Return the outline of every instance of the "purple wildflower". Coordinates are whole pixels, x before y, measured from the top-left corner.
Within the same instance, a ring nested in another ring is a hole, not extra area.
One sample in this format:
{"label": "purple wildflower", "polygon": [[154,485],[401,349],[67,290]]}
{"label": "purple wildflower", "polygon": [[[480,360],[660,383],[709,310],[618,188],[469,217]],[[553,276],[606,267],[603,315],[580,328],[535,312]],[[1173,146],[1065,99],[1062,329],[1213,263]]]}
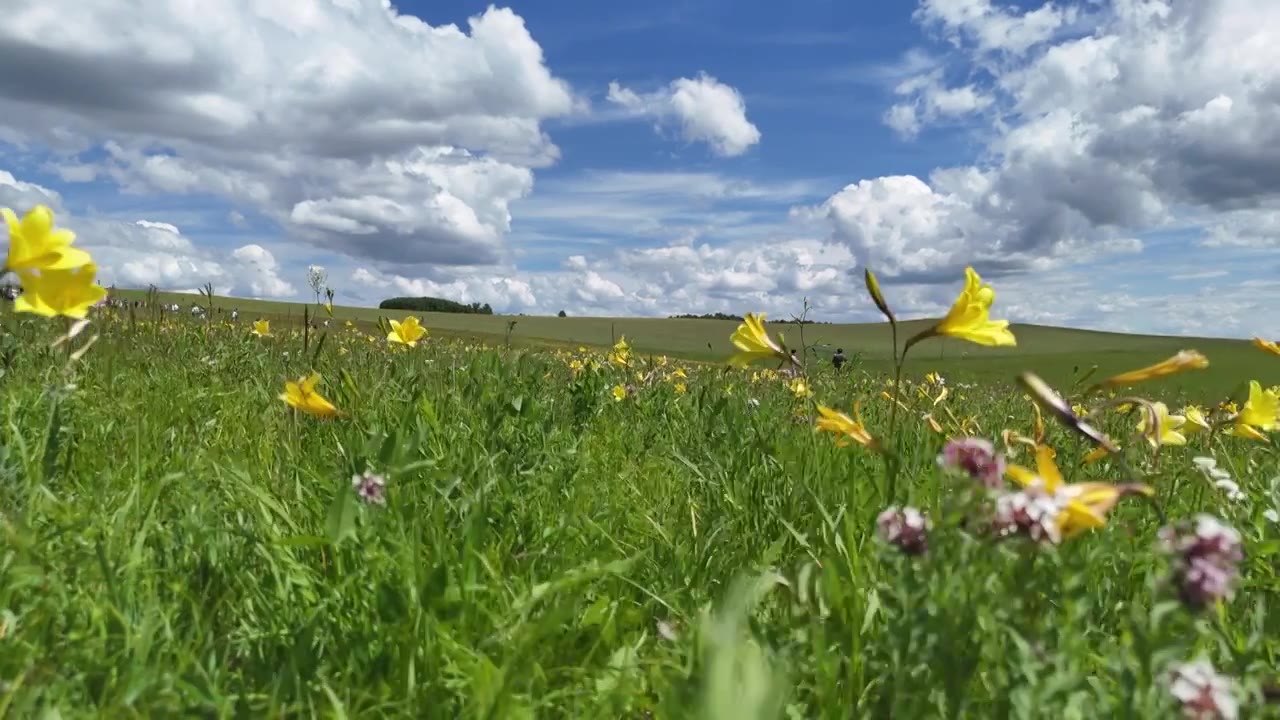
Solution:
{"label": "purple wildflower", "polygon": [[910,507],[900,509],[896,506],[890,506],[877,517],[877,529],[881,538],[888,543],[897,547],[904,553],[910,555],[923,554],[927,549],[927,533],[932,524],[918,509]]}
{"label": "purple wildflower", "polygon": [[980,438],[961,438],[948,441],[937,459],[939,466],[946,472],[971,479],[990,489],[998,489],[1002,484],[1007,462],[1002,454],[998,453],[991,442]]}

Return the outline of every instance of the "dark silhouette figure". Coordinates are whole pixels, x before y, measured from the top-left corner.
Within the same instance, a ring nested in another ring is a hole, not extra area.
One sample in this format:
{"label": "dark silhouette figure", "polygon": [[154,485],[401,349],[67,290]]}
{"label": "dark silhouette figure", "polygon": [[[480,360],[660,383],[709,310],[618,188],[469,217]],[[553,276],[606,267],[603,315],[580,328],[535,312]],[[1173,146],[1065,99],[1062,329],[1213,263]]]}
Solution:
{"label": "dark silhouette figure", "polygon": [[835,370],[839,371],[845,363],[847,359],[843,352],[842,348],[838,348],[832,357],[832,363]]}

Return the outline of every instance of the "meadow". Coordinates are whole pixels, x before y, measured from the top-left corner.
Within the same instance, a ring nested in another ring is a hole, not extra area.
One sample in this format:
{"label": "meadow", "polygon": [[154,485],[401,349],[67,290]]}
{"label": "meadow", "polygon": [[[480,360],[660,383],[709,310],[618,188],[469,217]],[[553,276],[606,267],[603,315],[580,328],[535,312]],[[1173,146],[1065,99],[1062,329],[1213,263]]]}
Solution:
{"label": "meadow", "polygon": [[[71,341],[52,346],[68,325],[27,314],[4,315],[0,378],[0,716],[772,718],[901,717],[1166,717],[1207,697],[1228,716],[1235,701],[1252,717],[1276,717],[1265,692],[1277,682],[1280,468],[1274,436],[1252,439],[1185,421],[1158,454],[1136,431],[1142,408],[1106,407],[1095,423],[1121,446],[1117,456],[1083,463],[1093,445],[1011,381],[1021,368],[1040,371],[1074,401],[1102,372],[1074,339],[1045,342],[1052,329],[1019,329],[1019,346],[935,358],[928,339],[906,365],[898,394],[875,352],[837,372],[822,360],[787,378],[767,359],[745,369],[660,356],[663,325],[679,338],[687,322],[733,335],[736,324],[702,320],[637,322],[651,350],[518,347],[429,333],[411,347],[387,341],[387,328],[336,319],[318,333],[277,320],[260,335],[242,308],[240,322],[104,308]],[[993,521],[973,464],[938,461],[966,437],[985,438],[1007,462],[1036,469],[1035,447],[1053,447],[1066,481],[1147,482],[1155,497],[1121,496],[1100,527],[1053,542],[1024,517]],[[1211,363],[1119,392],[1205,406],[1205,417],[1242,380],[1279,380],[1280,359],[1247,343],[1196,343]],[[1244,554],[1221,553],[1228,586],[1206,601],[1187,572],[1198,528],[1161,552],[1158,532],[1200,515],[1217,517]],[[1115,337],[1100,362],[1132,370],[1191,344],[1184,340]],[[286,382],[320,374],[317,390],[341,415],[319,418],[281,402]],[[819,404],[848,414],[824,426]],[[1094,393],[1099,408],[1117,392]]]}

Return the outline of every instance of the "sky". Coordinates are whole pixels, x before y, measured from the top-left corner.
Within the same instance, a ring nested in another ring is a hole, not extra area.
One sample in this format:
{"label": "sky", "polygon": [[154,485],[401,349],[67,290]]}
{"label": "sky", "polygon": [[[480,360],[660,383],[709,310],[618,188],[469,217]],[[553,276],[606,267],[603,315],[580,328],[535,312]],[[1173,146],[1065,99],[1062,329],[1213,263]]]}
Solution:
{"label": "sky", "polygon": [[894,2],[662,0],[631,4],[575,0],[513,0],[506,6],[459,0],[131,0],[45,0],[8,9],[0,26],[0,205],[19,211],[46,203],[98,261],[100,283],[188,291],[209,283],[224,296],[311,300],[306,268],[321,265],[339,304],[371,306],[390,296],[429,295],[488,304],[503,313],[637,316],[719,312],[786,318],[809,304],[814,319],[837,322],[879,320],[862,287],[863,267],[874,269],[900,318],[944,314],[969,264],[996,288],[996,318],[1127,332],[1280,338],[1280,48],[1280,3],[1269,0],[899,0]]}

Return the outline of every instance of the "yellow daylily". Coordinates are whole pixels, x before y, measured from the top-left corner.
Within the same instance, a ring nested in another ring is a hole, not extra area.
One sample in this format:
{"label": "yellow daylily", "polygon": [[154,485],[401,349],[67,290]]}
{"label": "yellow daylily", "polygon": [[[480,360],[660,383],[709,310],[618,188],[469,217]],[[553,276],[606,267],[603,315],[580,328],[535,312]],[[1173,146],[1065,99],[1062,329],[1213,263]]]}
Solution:
{"label": "yellow daylily", "polygon": [[789,382],[789,390],[798,398],[805,398],[810,397],[814,394],[808,383],[802,378],[797,377]]}
{"label": "yellow daylily", "polygon": [[627,395],[627,390],[625,386],[621,385],[615,385],[612,389],[612,394],[616,402],[617,401],[621,401],[625,399]]}
{"label": "yellow daylily", "polygon": [[965,286],[944,319],[932,329],[935,334],[953,337],[986,346],[1016,346],[1016,338],[1008,328],[1009,322],[1005,320],[991,320],[989,314],[995,298],[994,288],[984,283],[972,267],[966,267],[966,281]]}
{"label": "yellow daylily", "polygon": [[1149,427],[1149,413],[1143,412],[1137,426],[1138,431],[1145,436],[1150,444],[1154,447],[1161,445],[1185,445],[1187,441],[1185,436],[1178,431],[1186,422],[1186,417],[1169,414],[1167,406],[1162,402],[1152,403],[1157,419],[1155,427]]}
{"label": "yellow daylily", "polygon": [[107,296],[107,291],[94,282],[97,268],[94,263],[88,262],[80,267],[68,269],[44,269],[36,273],[18,272],[23,288],[23,294],[16,299],[14,307],[15,312],[25,312],[47,317],[63,316],[75,319],[85,319],[89,309]]}
{"label": "yellow daylily", "polygon": [[71,231],[64,229],[54,229],[54,213],[45,205],[36,205],[20,220],[10,208],[0,208],[0,212],[8,228],[9,244],[7,256],[0,268],[20,273],[38,270],[67,270],[83,266],[91,262],[91,256],[83,250],[71,247],[76,235]]}
{"label": "yellow daylily", "polygon": [[1036,449],[1036,468],[1035,472],[1021,465],[1009,464],[1006,469],[1006,476],[1023,487],[1038,487],[1048,494],[1066,501],[1056,520],[1063,537],[1070,538],[1086,530],[1104,527],[1106,523],[1106,515],[1117,503],[1120,498],[1132,494],[1153,495],[1155,490],[1144,484],[1132,484],[1114,485],[1103,482],[1087,482],[1067,484],[1054,460],[1056,452],[1048,445],[1038,445]]}
{"label": "yellow daylily", "polygon": [[1252,343],[1258,348],[1274,355],[1280,356],[1280,342],[1269,341],[1259,337],[1252,337]]}
{"label": "yellow daylily", "polygon": [[740,352],[730,358],[729,363],[735,366],[744,366],[756,360],[776,358],[783,360],[790,360],[789,356],[783,351],[782,347],[769,336],[764,325],[766,315],[764,313],[754,314],[748,313],[744,318],[744,322],[737,327],[730,339]]}
{"label": "yellow daylily", "polygon": [[1209,367],[1209,361],[1204,355],[1195,350],[1184,350],[1165,360],[1150,366],[1112,376],[1098,383],[1094,388],[1102,387],[1111,388],[1131,385],[1164,377],[1190,370],[1203,369]]}
{"label": "yellow daylily", "polygon": [[674,390],[678,394],[685,394],[687,391],[687,385],[682,382],[678,382],[673,385]]}
{"label": "yellow daylily", "polygon": [[1262,431],[1274,431],[1280,423],[1280,397],[1277,393],[1263,389],[1258,381],[1251,381],[1249,397],[1237,416],[1229,432],[1234,435],[1259,440],[1267,440]]}
{"label": "yellow daylily", "polygon": [[427,329],[421,326],[416,316],[407,316],[403,321],[389,320],[392,329],[386,338],[389,342],[401,344],[411,347],[415,347],[418,341],[427,334]]}
{"label": "yellow daylily", "polygon": [[868,432],[863,423],[858,406],[855,402],[852,419],[849,415],[819,404],[817,409],[821,417],[815,422],[815,430],[831,432],[837,435],[835,441],[838,447],[845,447],[852,441],[873,451],[879,451],[880,443]]}
{"label": "yellow daylily", "polygon": [[1183,408],[1182,413],[1186,420],[1186,424],[1184,432],[1190,432],[1207,431],[1213,429],[1207,418],[1204,409],[1196,405],[1189,405]]}
{"label": "yellow daylily", "polygon": [[262,337],[269,336],[270,334],[270,328],[269,321],[265,319],[261,319],[253,322],[251,332],[251,334]]}
{"label": "yellow daylily", "polygon": [[277,397],[291,407],[318,418],[328,419],[343,415],[333,404],[318,393],[315,389],[321,378],[318,373],[314,372],[304,377],[297,381],[286,381],[285,392]]}

